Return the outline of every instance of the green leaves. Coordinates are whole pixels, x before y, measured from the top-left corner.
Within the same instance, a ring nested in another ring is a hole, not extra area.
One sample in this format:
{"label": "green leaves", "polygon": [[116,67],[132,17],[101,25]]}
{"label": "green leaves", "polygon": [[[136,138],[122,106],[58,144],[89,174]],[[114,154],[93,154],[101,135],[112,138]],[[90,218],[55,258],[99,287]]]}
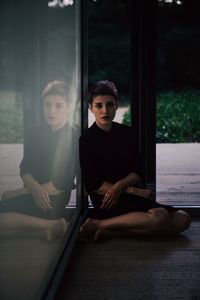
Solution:
{"label": "green leaves", "polygon": [[23,112],[22,101],[17,101],[15,93],[10,91],[11,92],[5,92],[1,91],[0,98],[1,109],[0,110],[0,143],[22,143],[23,141]]}
{"label": "green leaves", "polygon": [[157,100],[157,122],[156,139],[158,143],[175,143],[196,142],[200,142],[200,92],[193,90],[179,92],[171,91],[158,95]]}
{"label": "green leaves", "polygon": [[[194,90],[187,90],[185,91],[171,91],[159,94],[157,97],[156,122],[156,143],[181,143],[200,142],[200,91]],[[130,111],[124,114],[123,123],[130,126]]]}

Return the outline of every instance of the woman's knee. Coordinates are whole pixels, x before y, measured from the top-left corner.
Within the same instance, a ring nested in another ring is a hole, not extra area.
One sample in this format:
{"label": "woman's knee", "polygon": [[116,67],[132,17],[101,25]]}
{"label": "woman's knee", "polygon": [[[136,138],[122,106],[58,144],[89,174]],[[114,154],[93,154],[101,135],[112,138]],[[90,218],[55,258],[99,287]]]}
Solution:
{"label": "woman's knee", "polygon": [[169,226],[170,219],[170,215],[168,211],[166,209],[162,208],[156,208],[148,211],[149,215],[150,213],[151,222],[151,226],[150,230],[153,232],[162,231]]}
{"label": "woman's knee", "polygon": [[176,229],[178,233],[182,232],[188,229],[191,223],[191,217],[187,212],[180,210],[179,210],[175,212],[173,216],[173,222]]}

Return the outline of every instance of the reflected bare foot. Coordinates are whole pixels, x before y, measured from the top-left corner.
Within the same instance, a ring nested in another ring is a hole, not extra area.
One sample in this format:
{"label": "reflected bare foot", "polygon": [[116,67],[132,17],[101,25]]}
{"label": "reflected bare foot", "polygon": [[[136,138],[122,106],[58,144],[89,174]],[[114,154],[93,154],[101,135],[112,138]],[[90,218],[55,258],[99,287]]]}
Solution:
{"label": "reflected bare foot", "polygon": [[46,235],[47,241],[51,242],[63,238],[67,230],[69,224],[68,224],[64,218],[60,218],[62,219],[52,220],[50,220],[48,225],[46,229]]}

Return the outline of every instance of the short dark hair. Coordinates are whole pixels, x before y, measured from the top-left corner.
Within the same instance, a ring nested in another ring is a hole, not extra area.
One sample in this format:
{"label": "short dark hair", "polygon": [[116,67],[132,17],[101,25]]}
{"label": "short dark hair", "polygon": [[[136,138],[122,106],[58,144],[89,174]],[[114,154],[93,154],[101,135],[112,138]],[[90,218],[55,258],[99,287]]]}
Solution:
{"label": "short dark hair", "polygon": [[110,81],[106,80],[102,81],[99,81],[97,82],[91,87],[90,92],[89,99],[88,101],[91,106],[95,97],[99,95],[109,95],[113,97],[116,102],[118,102],[119,98],[118,91],[114,83]]}
{"label": "short dark hair", "polygon": [[44,98],[48,96],[60,95],[65,97],[66,102],[70,102],[69,95],[69,90],[67,84],[62,81],[55,80],[48,83],[46,87],[44,89],[42,93],[42,97]]}

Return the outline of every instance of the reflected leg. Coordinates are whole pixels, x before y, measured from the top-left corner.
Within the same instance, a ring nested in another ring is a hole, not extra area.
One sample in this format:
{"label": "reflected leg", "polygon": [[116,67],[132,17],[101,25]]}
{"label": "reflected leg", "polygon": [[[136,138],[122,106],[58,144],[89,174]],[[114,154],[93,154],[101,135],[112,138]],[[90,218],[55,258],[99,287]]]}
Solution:
{"label": "reflected leg", "polygon": [[49,241],[52,241],[63,237],[68,227],[68,223],[66,222],[64,218],[57,219],[53,220],[49,220],[35,217],[19,213],[13,212],[7,212],[3,213],[0,213],[0,232],[4,232],[4,230],[9,231],[14,233],[14,232],[18,231],[25,230],[29,233],[36,231],[44,237]]}

